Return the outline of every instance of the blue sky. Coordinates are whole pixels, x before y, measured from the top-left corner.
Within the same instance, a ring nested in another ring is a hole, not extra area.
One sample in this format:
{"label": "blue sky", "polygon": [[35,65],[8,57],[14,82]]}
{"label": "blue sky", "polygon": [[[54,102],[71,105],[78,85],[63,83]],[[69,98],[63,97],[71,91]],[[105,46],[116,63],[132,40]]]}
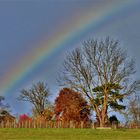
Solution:
{"label": "blue sky", "polygon": [[[84,18],[85,18],[87,11],[95,12],[115,6],[116,2],[112,0],[49,0],[45,1],[37,0],[28,0],[30,1],[22,0],[18,1],[16,0],[6,1],[0,1],[0,69],[0,73],[1,77],[0,80],[0,84],[2,84],[3,80],[7,80],[6,77],[9,69],[14,68],[27,53],[36,48],[40,46],[38,44],[45,41],[46,43],[51,38],[53,38],[57,35],[61,34],[62,30],[67,30],[67,24],[72,24],[74,28],[74,22],[76,21],[76,17],[82,18],[82,13]],[[55,57],[50,55],[49,60],[42,62],[38,68],[34,68],[31,73],[28,73],[27,77],[23,80],[21,80],[19,84],[10,91],[10,93],[2,93],[3,91],[0,92],[1,94],[6,96],[6,100],[11,106],[11,110],[15,113],[29,113],[31,109],[28,104],[22,103],[17,101],[17,97],[20,93],[20,89],[30,87],[34,83],[39,80],[47,82],[49,86],[52,93],[52,100],[54,99],[58,92],[59,87],[56,81],[56,77],[58,72],[61,68],[62,63],[66,52],[71,50],[78,45],[79,47],[83,40],[90,37],[97,38],[105,38],[106,36],[110,36],[115,39],[118,39],[122,47],[127,50],[128,54],[136,60],[136,70],[137,68],[136,78],[140,78],[140,54],[139,56],[140,48],[140,8],[139,9],[140,4],[139,0],[133,0],[133,4],[129,6],[130,8],[123,10],[107,21],[105,25],[100,26],[97,30],[91,30],[85,34],[81,36],[77,36],[75,42],[66,45],[70,46],[56,53]],[[125,1],[126,3],[130,0],[125,0],[124,1],[118,0],[118,7],[125,3],[123,2]]]}

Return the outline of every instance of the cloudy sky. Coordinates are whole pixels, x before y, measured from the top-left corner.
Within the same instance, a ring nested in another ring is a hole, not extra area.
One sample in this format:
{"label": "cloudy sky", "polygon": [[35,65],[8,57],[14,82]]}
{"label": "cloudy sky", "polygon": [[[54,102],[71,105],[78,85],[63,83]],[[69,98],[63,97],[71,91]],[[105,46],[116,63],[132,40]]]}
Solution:
{"label": "cloudy sky", "polygon": [[11,105],[11,110],[15,113],[29,113],[31,109],[28,104],[16,101],[21,89],[31,87],[32,84],[38,81],[43,81],[47,82],[52,94],[51,100],[53,100],[58,93],[59,88],[56,78],[58,73],[61,69],[63,61],[67,52],[70,51],[76,47],[81,47],[82,42],[87,39],[92,38],[102,39],[108,36],[120,41],[120,46],[127,50],[129,56],[134,58],[136,61],[136,70],[137,68],[136,78],[140,78],[140,45],[140,1],[138,0],[74,0],[45,0],[47,1],[39,0],[1,0],[0,3],[0,94],[6,97],[6,101]]}

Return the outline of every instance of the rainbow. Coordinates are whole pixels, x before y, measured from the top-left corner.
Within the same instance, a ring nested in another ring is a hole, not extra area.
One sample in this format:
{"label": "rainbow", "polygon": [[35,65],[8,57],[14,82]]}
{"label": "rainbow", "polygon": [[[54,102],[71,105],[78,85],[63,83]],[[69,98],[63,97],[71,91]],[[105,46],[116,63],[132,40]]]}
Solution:
{"label": "rainbow", "polygon": [[39,46],[29,52],[25,57],[21,58],[17,64],[7,72],[0,86],[0,89],[1,93],[6,94],[10,94],[10,93],[18,84],[26,79],[28,74],[29,74],[33,71],[38,68],[40,64],[54,56],[56,54],[60,52],[68,46],[68,44],[76,44],[78,39],[79,38],[83,38],[92,32],[97,32],[101,27],[105,27],[106,26],[111,22],[115,23],[116,21],[114,17],[119,17],[121,20],[122,13],[124,13],[127,15],[130,11],[135,9],[138,5],[131,0],[125,0],[127,1],[119,2],[114,3],[116,2],[111,3],[111,5],[104,7],[101,8],[103,9],[90,9],[85,12],[82,13],[80,17],[75,17],[73,20],[73,24],[69,25],[69,23],[64,27],[60,27],[58,32],[53,35],[49,40],[49,41],[39,44]]}

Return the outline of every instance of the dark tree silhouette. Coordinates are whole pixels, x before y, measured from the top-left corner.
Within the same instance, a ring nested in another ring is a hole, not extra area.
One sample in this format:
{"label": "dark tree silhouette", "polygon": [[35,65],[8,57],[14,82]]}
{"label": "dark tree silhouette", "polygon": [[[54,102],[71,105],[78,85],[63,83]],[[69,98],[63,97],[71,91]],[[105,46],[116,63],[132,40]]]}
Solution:
{"label": "dark tree silhouette", "polygon": [[111,115],[113,116],[109,117],[109,121],[111,124],[115,123],[119,123],[119,121],[115,115]]}

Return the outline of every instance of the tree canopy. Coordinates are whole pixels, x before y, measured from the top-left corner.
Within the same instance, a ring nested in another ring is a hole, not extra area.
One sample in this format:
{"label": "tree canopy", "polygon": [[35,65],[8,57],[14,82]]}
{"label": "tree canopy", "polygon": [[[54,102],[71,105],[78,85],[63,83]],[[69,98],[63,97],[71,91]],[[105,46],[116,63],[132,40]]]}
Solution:
{"label": "tree canopy", "polygon": [[80,93],[76,92],[75,91],[68,88],[65,88],[61,90],[58,97],[56,98],[55,103],[55,108],[54,108],[56,116],[61,117],[62,120],[67,121],[73,120],[78,121],[88,121],[89,119],[90,111],[88,107],[88,105],[84,98],[82,97]]}

